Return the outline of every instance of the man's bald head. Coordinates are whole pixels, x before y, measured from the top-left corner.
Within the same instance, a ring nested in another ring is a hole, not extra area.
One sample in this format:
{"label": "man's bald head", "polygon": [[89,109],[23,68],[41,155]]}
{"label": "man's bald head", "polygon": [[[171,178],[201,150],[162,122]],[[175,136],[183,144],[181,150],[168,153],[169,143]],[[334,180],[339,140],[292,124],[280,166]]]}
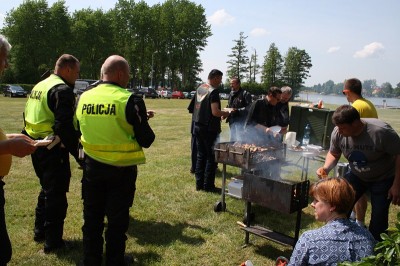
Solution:
{"label": "man's bald head", "polygon": [[121,56],[117,55],[113,55],[109,57],[108,57],[103,64],[101,70],[101,74],[103,81],[107,81],[116,83],[122,87],[126,87],[129,81],[129,65],[126,59]]}

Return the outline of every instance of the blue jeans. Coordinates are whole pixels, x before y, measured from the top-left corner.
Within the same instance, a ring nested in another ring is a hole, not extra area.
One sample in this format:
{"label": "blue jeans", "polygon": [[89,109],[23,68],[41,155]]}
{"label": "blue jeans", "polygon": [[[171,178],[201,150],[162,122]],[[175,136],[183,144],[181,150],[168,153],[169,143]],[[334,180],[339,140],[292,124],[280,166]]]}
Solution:
{"label": "blue jeans", "polygon": [[196,190],[211,190],[215,188],[215,173],[216,169],[214,148],[214,144],[218,136],[218,132],[209,131],[205,128],[199,127],[195,127],[195,132],[197,151],[197,159],[195,172],[196,182]]}
{"label": "blue jeans", "polygon": [[391,200],[387,198],[388,192],[392,185],[394,180],[394,176],[381,181],[371,182],[365,182],[361,180],[355,175],[349,171],[345,174],[345,178],[353,187],[356,193],[356,198],[355,203],[366,191],[370,192],[371,207],[372,207],[370,224],[369,226],[369,230],[376,240],[380,241],[381,239],[380,234],[385,232],[388,227],[388,222],[389,208]]}

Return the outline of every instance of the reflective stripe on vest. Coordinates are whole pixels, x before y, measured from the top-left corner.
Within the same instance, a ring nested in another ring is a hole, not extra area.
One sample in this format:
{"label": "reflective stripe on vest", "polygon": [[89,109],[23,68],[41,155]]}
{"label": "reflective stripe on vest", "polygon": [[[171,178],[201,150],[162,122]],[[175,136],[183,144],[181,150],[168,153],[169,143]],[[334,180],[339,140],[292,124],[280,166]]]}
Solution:
{"label": "reflective stripe on vest", "polygon": [[104,83],[82,94],[78,103],[76,114],[78,120],[81,133],[82,133],[81,140],[85,153],[92,158],[100,162],[116,166],[130,166],[145,163],[145,156],[141,146],[136,141],[133,126],[126,121],[126,115],[125,111],[126,105],[131,93],[120,87],[112,84]]}
{"label": "reflective stripe on vest", "polygon": [[25,129],[28,134],[33,138],[43,138],[49,135],[54,134],[52,127],[55,122],[54,113],[50,109],[47,102],[48,100],[47,96],[50,89],[57,85],[66,83],[58,76],[53,74],[46,79],[40,82],[33,88],[31,93],[27,101],[25,108]]}

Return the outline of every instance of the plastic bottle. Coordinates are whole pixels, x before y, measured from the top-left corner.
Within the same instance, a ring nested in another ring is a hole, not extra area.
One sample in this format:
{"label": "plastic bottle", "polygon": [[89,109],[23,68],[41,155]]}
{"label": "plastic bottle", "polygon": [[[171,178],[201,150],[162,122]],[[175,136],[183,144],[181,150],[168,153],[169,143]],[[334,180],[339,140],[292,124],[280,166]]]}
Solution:
{"label": "plastic bottle", "polygon": [[305,146],[306,146],[310,143],[310,139],[311,129],[310,125],[307,123],[305,128],[304,129],[304,133],[302,141],[302,145]]}

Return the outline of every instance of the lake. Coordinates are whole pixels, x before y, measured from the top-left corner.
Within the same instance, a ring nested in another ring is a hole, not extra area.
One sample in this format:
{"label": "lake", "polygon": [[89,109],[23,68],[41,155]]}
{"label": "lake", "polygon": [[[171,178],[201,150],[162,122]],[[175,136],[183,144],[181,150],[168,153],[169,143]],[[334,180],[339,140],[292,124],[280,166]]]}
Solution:
{"label": "lake", "polygon": [[[319,100],[321,100],[325,103],[343,105],[341,104],[346,104],[348,103],[346,97],[341,95],[325,95],[315,94],[299,93],[299,97],[295,100],[305,101],[314,103],[318,103]],[[376,107],[381,108],[385,106],[385,107],[394,108],[400,108],[400,99],[398,98],[388,98],[372,97],[366,98],[371,101]]]}

